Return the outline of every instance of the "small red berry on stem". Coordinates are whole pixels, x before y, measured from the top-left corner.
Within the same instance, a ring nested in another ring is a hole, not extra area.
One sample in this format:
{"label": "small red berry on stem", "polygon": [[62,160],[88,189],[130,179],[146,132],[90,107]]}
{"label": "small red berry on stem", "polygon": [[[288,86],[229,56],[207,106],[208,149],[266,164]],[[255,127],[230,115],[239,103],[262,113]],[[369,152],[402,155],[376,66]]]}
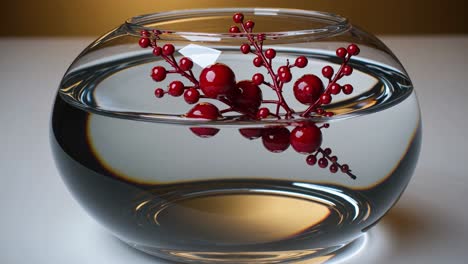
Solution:
{"label": "small red berry on stem", "polygon": [[141,30],[140,33],[141,36],[144,37],[148,38],[150,35],[150,33],[146,30]]}
{"label": "small red berry on stem", "polygon": [[193,88],[188,88],[184,93],[184,99],[187,103],[192,104],[196,103],[199,101],[200,95],[199,91],[197,89]]}
{"label": "small red berry on stem", "polygon": [[290,139],[292,147],[299,153],[308,154],[315,152],[320,146],[322,142],[322,134],[320,129],[314,124],[310,124],[306,126],[299,126],[293,129],[291,133],[291,137]]}
{"label": "small red berry on stem", "polygon": [[240,134],[244,137],[250,140],[256,139],[261,137],[263,135],[264,129],[262,128],[242,128],[244,129],[239,129]]}
{"label": "small red berry on stem", "polygon": [[308,63],[308,59],[304,56],[300,56],[296,58],[295,63],[294,65],[300,68],[302,68],[306,67]]}
{"label": "small red berry on stem", "polygon": [[164,91],[162,88],[157,88],[154,93],[157,98],[161,98],[163,97],[165,92]]}
{"label": "small red berry on stem", "polygon": [[332,173],[336,173],[338,170],[338,166],[336,164],[332,164],[329,168],[330,172]]}
{"label": "small red berry on stem", "polygon": [[226,65],[221,63],[217,63],[207,67],[203,69],[199,77],[199,84],[200,88],[205,95],[209,98],[215,99],[220,97],[225,96],[233,89],[234,89],[236,84],[235,79],[235,75],[233,71]]}
{"label": "small red berry on stem", "polygon": [[339,94],[341,90],[341,86],[340,85],[336,83],[332,83],[330,86],[330,93],[334,95],[335,95]]}
{"label": "small red berry on stem", "polygon": [[242,44],[240,49],[243,54],[248,54],[251,50],[251,48],[249,44]]}
{"label": "small red berry on stem", "polygon": [[139,43],[140,47],[145,48],[149,47],[150,45],[150,39],[146,37],[142,38],[139,41]]}
{"label": "small red berry on stem", "polygon": [[322,74],[324,77],[329,79],[332,78],[334,71],[332,67],[330,66],[326,66],[322,68]]}
{"label": "small red berry on stem", "polygon": [[279,73],[278,77],[280,81],[284,82],[285,83],[290,82],[292,79],[292,75],[290,71],[286,71]]}
{"label": "small red berry on stem", "polygon": [[267,108],[260,108],[257,113],[257,118],[262,119],[264,119],[268,117],[270,113],[269,109]]}
{"label": "small red berry on stem", "polygon": [[184,57],[180,59],[179,64],[180,69],[184,70],[185,71],[191,70],[193,66],[193,61],[190,59],[186,57]]}
{"label": "small red berry on stem", "polygon": [[250,113],[255,114],[260,106],[262,101],[262,90],[255,84],[249,80],[245,80],[237,83],[237,87],[240,92],[234,99],[234,106],[241,112],[246,113]]}
{"label": "small red berry on stem", "polygon": [[263,65],[263,61],[261,57],[259,56],[258,56],[254,58],[253,62],[254,66],[259,67],[261,67]]}
{"label": "small red berry on stem", "polygon": [[229,30],[230,33],[240,33],[240,30],[238,26],[231,26]]}
{"label": "small red berry on stem", "polygon": [[325,158],[320,158],[318,161],[318,163],[319,167],[324,168],[326,168],[328,165],[328,160]]}
{"label": "small red berry on stem", "polygon": [[353,68],[352,67],[348,65],[344,65],[343,68],[343,74],[347,76],[351,75],[353,71]]}
{"label": "small red berry on stem", "polygon": [[153,50],[153,54],[156,56],[160,56],[162,53],[162,48],[158,46],[157,48],[156,46]]}
{"label": "small red berry on stem", "polygon": [[244,27],[249,30],[252,30],[254,28],[255,24],[253,21],[249,20],[244,23]]}
{"label": "small red berry on stem", "polygon": [[270,48],[271,49],[267,49],[265,52],[265,57],[269,59],[271,59],[275,58],[276,54],[276,51],[275,50]]}
{"label": "small red berry on stem", "polygon": [[345,58],[347,54],[347,50],[345,48],[341,47],[342,48],[338,48],[336,51],[336,55],[341,58]]}
{"label": "small red berry on stem", "polygon": [[307,156],[306,160],[307,164],[311,166],[315,165],[317,161],[317,157],[314,155],[310,155],[308,156]]}
{"label": "small red berry on stem", "polygon": [[328,104],[330,103],[332,99],[331,95],[324,93],[326,94],[322,94],[320,97],[320,102],[323,104]]}
{"label": "small red berry on stem", "polygon": [[233,21],[236,23],[242,23],[244,18],[244,15],[241,13],[237,13],[233,15]]}
{"label": "small red berry on stem", "polygon": [[349,84],[345,84],[343,87],[343,93],[347,95],[351,94],[353,91],[353,86]]}
{"label": "small red berry on stem", "polygon": [[261,85],[264,81],[264,77],[261,73],[257,73],[253,75],[252,79],[253,83],[257,85]]}
{"label": "small red berry on stem", "polygon": [[151,76],[153,79],[154,80],[160,82],[158,81],[163,81],[166,77],[167,73],[165,68],[161,66],[157,66],[152,69],[152,73]]}
{"label": "small red berry on stem", "polygon": [[360,52],[360,51],[359,47],[355,44],[350,44],[347,49],[347,51],[350,55],[354,56],[359,54]]}
{"label": "small red berry on stem", "polygon": [[175,49],[174,45],[170,44],[165,44],[162,49],[162,53],[167,56],[172,55],[175,51]]}
{"label": "small red berry on stem", "polygon": [[183,83],[179,81],[172,81],[169,86],[168,93],[172,96],[176,97],[181,96],[184,92],[184,88],[185,88]]}

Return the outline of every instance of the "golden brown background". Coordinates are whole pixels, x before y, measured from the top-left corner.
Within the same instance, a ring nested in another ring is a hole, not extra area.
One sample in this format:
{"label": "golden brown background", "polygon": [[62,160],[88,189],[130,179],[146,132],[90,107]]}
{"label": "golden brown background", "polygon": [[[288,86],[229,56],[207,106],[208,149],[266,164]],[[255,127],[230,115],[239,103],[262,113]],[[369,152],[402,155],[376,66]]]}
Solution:
{"label": "golden brown background", "polygon": [[136,15],[178,9],[217,7],[283,7],[326,11],[336,13],[349,18],[352,23],[363,27],[368,31],[379,34],[468,34],[468,18],[466,1],[448,0],[394,0],[390,1],[370,0],[275,0],[266,1],[242,0],[237,1],[213,0],[138,0],[132,1],[100,0],[14,0],[2,2],[3,21],[4,25],[0,29],[0,36],[97,36],[121,24],[125,19]]}

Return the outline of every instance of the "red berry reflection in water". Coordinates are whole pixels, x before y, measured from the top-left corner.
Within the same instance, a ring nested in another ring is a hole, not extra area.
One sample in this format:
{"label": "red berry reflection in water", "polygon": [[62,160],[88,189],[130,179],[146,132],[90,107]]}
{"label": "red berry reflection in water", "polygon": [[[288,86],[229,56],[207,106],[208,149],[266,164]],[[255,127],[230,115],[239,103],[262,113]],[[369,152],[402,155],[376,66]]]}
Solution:
{"label": "red berry reflection in water", "polygon": [[[219,110],[215,105],[208,103],[199,103],[192,108],[186,115],[187,117],[192,118],[206,119],[211,120],[215,120],[221,116]],[[190,130],[198,136],[205,138],[211,137],[215,135],[220,131],[216,128],[206,127],[191,127]]]}

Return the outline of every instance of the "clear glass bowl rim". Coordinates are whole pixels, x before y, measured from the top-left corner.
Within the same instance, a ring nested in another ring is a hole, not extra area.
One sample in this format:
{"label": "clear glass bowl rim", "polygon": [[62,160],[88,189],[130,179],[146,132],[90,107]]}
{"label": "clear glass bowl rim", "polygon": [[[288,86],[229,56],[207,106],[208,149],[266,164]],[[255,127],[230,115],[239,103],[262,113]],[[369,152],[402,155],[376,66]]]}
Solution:
{"label": "clear glass bowl rim", "polygon": [[[276,16],[280,19],[288,16],[296,16],[313,21],[319,21],[324,23],[324,26],[301,30],[261,32],[255,32],[258,34],[265,34],[266,37],[273,37],[276,39],[295,36],[318,38],[330,37],[349,30],[351,26],[347,18],[331,13],[319,11],[297,9],[279,8],[210,8],[206,9],[193,9],[177,10],[165,12],[159,12],[136,16],[129,18],[125,22],[129,34],[139,36],[141,31],[145,30],[150,31],[157,29],[145,26],[150,23],[163,22],[181,18],[207,16],[213,16],[217,14],[223,13],[232,15],[236,13],[244,13],[248,16],[250,14],[262,16]],[[220,39],[230,39],[239,37],[235,35],[242,35],[242,33],[235,34],[226,32],[213,33],[188,31],[164,30],[171,33],[163,38],[170,40],[172,35],[175,39],[184,36],[189,36],[210,37]]]}

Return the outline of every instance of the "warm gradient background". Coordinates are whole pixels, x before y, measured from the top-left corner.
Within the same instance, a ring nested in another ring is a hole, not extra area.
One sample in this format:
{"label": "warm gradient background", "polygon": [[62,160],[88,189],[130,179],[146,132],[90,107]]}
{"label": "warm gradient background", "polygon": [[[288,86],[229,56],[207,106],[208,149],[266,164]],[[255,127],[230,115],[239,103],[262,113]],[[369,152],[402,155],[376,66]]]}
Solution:
{"label": "warm gradient background", "polygon": [[101,0],[14,0],[2,2],[3,25],[0,29],[0,36],[98,36],[121,24],[125,19],[136,15],[178,9],[217,7],[283,7],[326,11],[336,13],[349,18],[352,23],[361,26],[367,30],[376,34],[468,34],[468,28],[467,1],[459,0],[390,0],[386,1],[376,0],[244,0],[235,1],[219,0],[139,0],[131,1]]}

